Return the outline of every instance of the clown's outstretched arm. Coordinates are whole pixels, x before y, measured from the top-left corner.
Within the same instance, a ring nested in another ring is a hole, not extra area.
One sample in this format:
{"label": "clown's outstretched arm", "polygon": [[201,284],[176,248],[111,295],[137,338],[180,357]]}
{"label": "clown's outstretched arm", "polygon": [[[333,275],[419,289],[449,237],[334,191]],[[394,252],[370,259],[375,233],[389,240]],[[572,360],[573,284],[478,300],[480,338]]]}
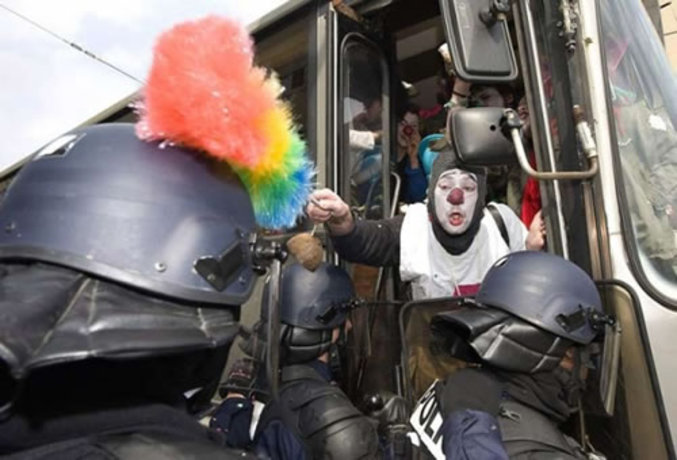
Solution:
{"label": "clown's outstretched arm", "polygon": [[399,266],[400,248],[400,232],[403,220],[403,216],[379,220],[355,220],[348,205],[335,193],[327,188],[313,192],[306,210],[309,217],[316,224],[326,223],[331,237],[334,248],[340,257],[348,261],[374,266]]}

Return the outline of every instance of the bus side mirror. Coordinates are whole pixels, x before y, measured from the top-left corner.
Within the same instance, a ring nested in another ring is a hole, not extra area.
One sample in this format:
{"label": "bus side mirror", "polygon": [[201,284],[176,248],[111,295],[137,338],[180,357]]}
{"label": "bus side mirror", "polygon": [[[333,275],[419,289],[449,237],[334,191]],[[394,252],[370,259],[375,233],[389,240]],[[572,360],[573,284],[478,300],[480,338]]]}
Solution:
{"label": "bus side mirror", "polygon": [[456,155],[463,163],[473,166],[494,166],[515,163],[516,159],[514,145],[505,135],[502,129],[505,119],[505,108],[482,107],[458,110],[451,112],[449,121],[450,135]]}
{"label": "bus side mirror", "polygon": [[447,41],[449,46],[455,72],[461,79],[469,82],[490,84],[512,82],[518,77],[518,69],[505,16],[510,9],[510,0],[439,0]]}

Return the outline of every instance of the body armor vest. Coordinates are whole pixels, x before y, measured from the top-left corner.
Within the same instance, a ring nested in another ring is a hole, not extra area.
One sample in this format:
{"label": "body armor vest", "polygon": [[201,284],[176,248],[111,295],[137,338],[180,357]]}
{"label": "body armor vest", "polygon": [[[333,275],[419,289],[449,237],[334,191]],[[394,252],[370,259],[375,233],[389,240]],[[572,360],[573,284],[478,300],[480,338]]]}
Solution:
{"label": "body armor vest", "polygon": [[537,460],[541,459],[558,460],[578,460],[587,458],[578,444],[575,440],[563,434],[552,420],[539,412],[515,401],[502,401],[498,419],[499,425],[504,446],[510,459],[515,460]]}
{"label": "body armor vest", "polygon": [[329,383],[310,367],[305,365],[293,365],[282,368],[281,387],[278,400],[268,404],[262,413],[255,438],[274,420],[279,420],[303,444],[308,459],[369,459],[378,457],[378,438],[374,424],[357,409],[353,405],[347,396],[337,387]]}

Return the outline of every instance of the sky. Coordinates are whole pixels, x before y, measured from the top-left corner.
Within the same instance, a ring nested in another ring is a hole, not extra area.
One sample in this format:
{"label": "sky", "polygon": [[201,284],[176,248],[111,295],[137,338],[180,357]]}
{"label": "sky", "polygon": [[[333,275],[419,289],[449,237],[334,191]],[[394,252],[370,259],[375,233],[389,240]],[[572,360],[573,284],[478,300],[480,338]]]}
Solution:
{"label": "sky", "polygon": [[[0,0],[0,173],[62,133],[78,125],[138,90],[149,68],[154,40],[160,32],[181,21],[216,14],[235,18],[247,25],[281,4],[286,0],[202,0],[198,1],[176,0],[118,0],[105,2],[86,0]],[[24,19],[18,17],[6,9],[12,10],[66,40],[74,43],[134,77],[128,77],[85,55]]]}

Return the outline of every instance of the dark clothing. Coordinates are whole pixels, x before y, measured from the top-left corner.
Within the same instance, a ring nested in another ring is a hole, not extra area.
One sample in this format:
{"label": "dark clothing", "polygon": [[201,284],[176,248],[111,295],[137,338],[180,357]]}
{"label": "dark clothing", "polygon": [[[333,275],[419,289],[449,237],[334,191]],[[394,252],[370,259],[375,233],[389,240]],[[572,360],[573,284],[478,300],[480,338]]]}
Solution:
{"label": "dark clothing", "polygon": [[128,407],[109,408],[80,413],[68,413],[35,419],[35,414],[29,417],[17,413],[0,424],[0,452],[12,459],[71,459],[76,458],[99,459],[135,459],[139,458],[168,459],[193,458],[245,458],[242,454],[225,449],[222,437],[199,424],[196,420],[181,410],[161,404],[148,404]]}
{"label": "dark clothing", "polygon": [[[261,425],[257,428],[256,440],[252,440],[249,433],[254,407],[251,400],[243,398],[230,398],[225,400],[213,414],[210,426],[226,434],[226,441],[228,446],[253,450],[266,458],[279,459],[300,459],[309,458],[304,446],[292,430],[288,428],[279,420],[273,420],[269,423],[261,421],[265,426]],[[313,369],[327,382],[331,382],[331,371],[326,363],[315,360],[307,365]]]}
{"label": "dark clothing", "polygon": [[231,447],[245,449],[250,449],[252,442],[249,433],[254,407],[252,403],[249,399],[237,397],[232,397],[223,401],[212,415],[210,422],[210,427],[215,430],[224,434],[226,438],[226,444]]}
{"label": "dark clothing", "polygon": [[507,460],[508,457],[504,447],[496,418],[490,414],[474,410],[461,410],[453,413],[446,418],[442,427],[443,437],[443,452],[448,460],[470,460],[474,459],[489,460]]}
{"label": "dark clothing", "polygon": [[[352,459],[373,458],[377,456],[379,451],[378,436],[374,424],[354,407],[346,395],[337,387],[331,384],[309,365],[292,365],[282,369],[280,394],[278,399],[270,403],[263,411],[255,439],[257,450],[262,449],[273,458],[339,458]],[[285,446],[283,442],[288,439],[287,435],[281,438],[276,433],[293,432],[295,440],[301,441],[303,452],[298,452],[297,445]],[[293,448],[293,457],[289,454]]]}
{"label": "dark clothing", "polygon": [[274,460],[289,460],[294,459],[303,460],[312,458],[302,443],[282,421],[278,420],[274,420],[267,424],[266,429],[257,437],[255,449],[257,454],[265,458],[270,458]]}
{"label": "dark clothing", "polygon": [[587,458],[579,444],[573,439],[563,434],[552,419],[542,413],[516,401],[508,400],[503,403],[498,419],[502,442],[509,458],[513,460],[581,460]]}
{"label": "dark clothing", "polygon": [[[4,263],[0,268],[0,309],[4,317],[0,324],[0,342],[3,352],[0,374],[3,404],[0,422],[0,455],[11,455],[15,458],[143,458],[230,457],[221,440],[189,415],[205,408],[217,384],[236,330],[235,312],[225,308],[197,308],[186,303],[157,297],[66,268],[38,263]],[[187,399],[186,391],[201,388]]]}
{"label": "dark clothing", "polygon": [[[214,414],[211,424],[227,434],[227,445],[235,447],[251,447],[262,457],[276,459],[296,459],[325,458],[328,452],[336,458],[370,458],[376,455],[378,448],[378,440],[375,428],[352,404],[339,388],[331,384],[332,374],[329,366],[318,359],[305,364],[283,367],[279,400],[270,403],[262,412],[253,441],[249,438],[249,429],[253,408],[251,401],[241,398],[232,398],[225,401]],[[235,424],[245,425],[246,429],[235,426]]]}
{"label": "dark clothing", "polygon": [[633,224],[635,238],[655,267],[673,283],[677,278],[677,245],[675,241],[675,230],[677,226],[674,215],[677,205],[677,135],[669,123],[669,117],[656,110],[651,110],[643,103],[635,103],[631,105],[619,105],[614,109],[624,186]]}
{"label": "dark clothing", "polygon": [[392,218],[379,220],[362,220],[356,221],[353,230],[345,236],[332,236],[332,242],[337,253],[344,259],[351,262],[374,266],[399,266],[400,258],[400,232],[405,215],[400,215]]}
{"label": "dark clothing", "polygon": [[[497,416],[487,412],[468,408],[456,410],[446,415],[442,428],[443,438],[443,448],[446,458],[450,460],[468,460],[475,459],[490,460],[517,459],[521,460],[554,459],[569,460],[585,458],[581,447],[572,439],[563,434],[556,425],[571,415],[573,408],[568,400],[570,393],[563,373],[559,371],[535,374],[498,373],[497,381],[502,382],[501,405]],[[448,388],[447,391],[454,391],[459,394],[472,393],[473,389],[463,388],[463,380],[456,379],[458,388]]]}
{"label": "dark clothing", "polygon": [[400,201],[408,204],[413,203],[425,201],[428,184],[425,172],[421,166],[415,169],[411,168],[407,155],[397,163],[396,170],[402,181],[400,197]]}
{"label": "dark clothing", "polygon": [[321,377],[327,382],[332,382],[335,378],[332,373],[332,370],[329,364],[319,360],[314,360],[305,364],[305,365],[311,368]]}
{"label": "dark clothing", "polygon": [[229,398],[224,401],[214,413],[210,422],[210,427],[225,434],[226,443],[229,447],[252,450],[267,458],[278,459],[306,459],[306,453],[303,444],[295,437],[294,433],[279,421],[275,420],[268,424],[260,433],[255,443],[249,436],[254,407],[251,400],[243,398]]}
{"label": "dark clothing", "polygon": [[571,374],[559,367],[550,372],[541,372],[533,374],[522,374],[511,372],[494,371],[496,375],[504,382],[506,392],[510,398],[544,414],[557,423],[564,422],[577,411],[577,402],[580,386],[575,380],[571,378]]}

